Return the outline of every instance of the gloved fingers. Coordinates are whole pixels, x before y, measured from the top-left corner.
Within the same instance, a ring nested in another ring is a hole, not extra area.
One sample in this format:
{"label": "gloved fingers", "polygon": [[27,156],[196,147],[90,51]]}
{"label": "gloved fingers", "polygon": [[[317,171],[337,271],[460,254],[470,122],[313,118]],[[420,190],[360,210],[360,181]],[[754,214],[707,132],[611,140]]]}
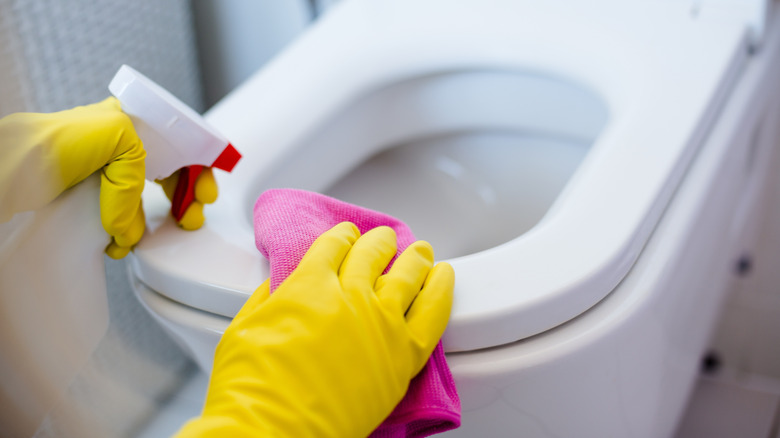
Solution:
{"label": "gloved fingers", "polygon": [[138,243],[143,235],[145,228],[145,216],[142,208],[140,205],[128,229],[118,235],[111,236],[112,240],[105,250],[106,254],[113,259],[120,259],[126,256],[134,245]]}
{"label": "gloved fingers", "polygon": [[131,247],[121,246],[117,245],[116,241],[112,237],[112,240],[106,248],[105,251],[106,254],[113,259],[118,260],[123,258],[129,254]]}
{"label": "gloved fingers", "polygon": [[[198,176],[194,188],[194,195],[195,199],[185,211],[178,223],[184,230],[195,230],[201,228],[205,222],[205,216],[203,212],[204,204],[214,203],[218,195],[218,188],[214,177],[212,168],[205,166]],[[160,180],[155,181],[161,185],[167,198],[172,201],[180,178],[181,168],[169,176]]]}
{"label": "gloved fingers", "polygon": [[347,254],[360,236],[360,232],[356,226],[349,222],[342,222],[325,232],[317,238],[303,257],[296,268],[291,277],[298,272],[313,273],[316,275],[324,271],[332,273],[336,276]]}
{"label": "gloved fingers", "polygon": [[261,306],[270,295],[270,277],[260,285],[250,296],[233,319],[231,325],[238,327],[256,311],[259,306]]}
{"label": "gloved fingers", "polygon": [[396,234],[394,230],[384,225],[370,230],[357,239],[354,245],[345,258],[338,273],[343,287],[347,290],[374,290],[375,283],[395,255],[397,250]]}
{"label": "gloved fingers", "polygon": [[454,278],[454,271],[450,264],[441,261],[430,272],[421,290],[410,307],[406,316],[408,329],[420,353],[420,369],[430,355],[445,331],[450,315],[453,300]]}
{"label": "gloved fingers", "polygon": [[388,273],[378,279],[376,285],[377,296],[385,308],[404,314],[420,291],[433,265],[433,250],[430,244],[424,241],[417,241],[408,247],[398,258]]}
{"label": "gloved fingers", "polygon": [[110,181],[104,175],[102,179],[100,197],[100,209],[101,221],[104,228],[109,235],[116,236],[124,234],[131,228],[132,224],[136,219],[137,212],[141,207],[141,194],[143,190],[144,180],[142,179],[138,181],[118,184]]}
{"label": "gloved fingers", "polygon": [[115,241],[119,246],[130,247],[134,246],[135,244],[139,242],[143,234],[145,227],[145,215],[142,207],[140,203],[127,229],[123,232],[113,236]]}
{"label": "gloved fingers", "polygon": [[[204,204],[212,203],[216,201],[218,191],[212,168],[206,166],[198,176],[194,188],[194,195],[195,199],[188,207],[178,222],[181,227],[186,230],[195,230],[201,228],[205,221],[204,208]],[[178,182],[179,173],[177,170],[174,177],[169,178]],[[173,199],[173,192],[172,190],[169,199]],[[176,183],[173,186],[175,191]]]}
{"label": "gloved fingers", "polygon": [[195,199],[202,204],[209,204],[216,201],[218,194],[218,187],[211,167],[204,167],[200,174],[199,174],[195,184]]}
{"label": "gloved fingers", "polygon": [[[121,242],[118,243],[122,246],[133,246],[125,244],[129,239],[139,238],[143,231],[143,225],[138,225],[139,215],[143,221],[141,201],[141,195],[144,183],[142,175],[140,181],[131,181],[127,179],[122,183],[111,182],[104,172],[101,179],[100,206],[101,222],[107,233],[112,236],[120,236]],[[135,244],[137,240],[131,243]]]}
{"label": "gloved fingers", "polygon": [[111,154],[105,166],[102,167],[101,184],[101,217],[104,228],[112,236],[119,235],[129,228],[131,222],[135,220],[145,182],[145,160],[146,154],[141,141],[138,137],[128,116],[121,112],[120,105],[116,99],[109,98],[94,106],[101,115],[92,122],[96,124],[105,123],[105,128],[95,130],[95,134],[86,135],[83,142],[103,142]]}
{"label": "gloved fingers", "polygon": [[198,201],[193,201],[187,209],[184,214],[178,222],[180,227],[186,230],[195,230],[200,228],[206,220],[203,211],[204,205]]}
{"label": "gloved fingers", "polygon": [[130,148],[114,158],[102,169],[100,198],[101,212],[101,221],[106,231],[111,235],[119,235],[129,228],[131,222],[135,220],[136,214],[141,202],[141,196],[145,181],[145,153],[140,141],[135,137],[136,145],[119,145],[117,149]]}
{"label": "gloved fingers", "polygon": [[172,174],[168,177],[160,179],[154,181],[160,185],[169,201],[172,201],[180,175],[181,169],[179,169]]}

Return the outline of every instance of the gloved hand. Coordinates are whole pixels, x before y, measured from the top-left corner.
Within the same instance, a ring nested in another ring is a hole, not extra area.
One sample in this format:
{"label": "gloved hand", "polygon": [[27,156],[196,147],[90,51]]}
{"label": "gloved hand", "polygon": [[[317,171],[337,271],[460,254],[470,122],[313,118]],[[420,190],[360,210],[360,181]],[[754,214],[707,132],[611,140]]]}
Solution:
{"label": "gloved hand", "polygon": [[121,111],[119,102],[113,97],[102,102],[55,113],[16,113],[0,120],[0,137],[2,144],[0,151],[0,203],[2,210],[0,221],[8,220],[14,213],[40,208],[55,199],[59,194],[78,183],[97,170],[101,170],[100,212],[102,225],[112,239],[105,252],[114,259],[124,257],[143,234],[144,218],[141,202],[141,193],[144,186],[145,152],[128,116]]}
{"label": "gloved hand", "polygon": [[423,367],[444,331],[451,311],[454,274],[448,263],[433,264],[433,251],[427,242],[418,241],[406,249],[387,274],[381,275],[397,251],[395,232],[387,227],[378,227],[361,236],[354,224],[342,223],[320,236],[305,255],[296,269],[270,297],[268,282],[260,286],[242,308],[224,334],[216,350],[213,372],[202,416],[185,424],[178,437],[211,436],[359,437],[368,435],[389,415],[405,394],[410,381]]}
{"label": "gloved hand", "polygon": [[180,227],[186,230],[194,230],[200,228],[206,219],[203,213],[204,204],[209,204],[216,201],[218,194],[218,189],[211,167],[191,166],[188,168],[180,169],[173,173],[170,177],[157,181],[162,187],[169,200],[173,202],[175,193],[181,176],[191,177],[194,169],[198,168],[199,172],[196,177],[194,185],[194,199],[187,209],[177,221]]}
{"label": "gloved hand", "polygon": [[[144,183],[145,168],[144,161],[146,154],[128,116],[123,113],[117,98],[110,97],[101,102],[54,113],[16,113],[0,119],[0,222],[5,222],[18,212],[41,208],[67,189],[75,185],[97,170],[101,171],[100,211],[102,225],[112,239],[105,252],[114,259],[123,258],[143,235],[145,223],[141,200]],[[202,173],[196,183],[196,196],[201,201],[192,205],[180,222],[185,229],[198,229],[203,224],[202,203],[216,200],[216,183],[210,171]],[[161,183],[175,186],[179,174],[175,174]]]}

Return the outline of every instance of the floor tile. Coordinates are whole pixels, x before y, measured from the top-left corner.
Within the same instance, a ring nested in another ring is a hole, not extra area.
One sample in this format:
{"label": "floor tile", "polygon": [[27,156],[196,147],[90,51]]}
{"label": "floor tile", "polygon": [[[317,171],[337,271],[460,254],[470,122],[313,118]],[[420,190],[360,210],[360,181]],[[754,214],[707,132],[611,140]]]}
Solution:
{"label": "floor tile", "polygon": [[736,382],[704,377],[700,378],[675,438],[766,438],[770,435],[780,396],[775,393],[758,389],[753,385],[741,385]]}

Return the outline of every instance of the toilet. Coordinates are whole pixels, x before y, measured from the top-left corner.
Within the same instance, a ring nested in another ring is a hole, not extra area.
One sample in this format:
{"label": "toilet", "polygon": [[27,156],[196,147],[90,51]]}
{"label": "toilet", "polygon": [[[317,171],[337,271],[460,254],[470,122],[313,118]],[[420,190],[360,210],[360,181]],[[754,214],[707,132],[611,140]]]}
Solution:
{"label": "toilet", "polygon": [[699,364],[733,278],[735,261],[754,246],[771,157],[780,141],[780,80],[780,19],[765,1],[657,1],[393,0],[343,0],[270,63],[204,115],[245,156],[230,174],[216,172],[221,195],[206,211],[206,226],[194,232],[180,230],[168,216],[169,204],[159,186],[148,184],[143,195],[148,231],[129,260],[135,293],[144,306],[208,373],[219,337],[247,298],[269,275],[268,265],[254,245],[252,209],[257,196],[268,188],[290,187],[316,191],[390,214],[408,223],[418,238],[432,242],[438,260],[451,262],[456,272],[454,308],[443,342],[463,406],[462,426],[446,436],[601,437],[671,437],[697,376]]}

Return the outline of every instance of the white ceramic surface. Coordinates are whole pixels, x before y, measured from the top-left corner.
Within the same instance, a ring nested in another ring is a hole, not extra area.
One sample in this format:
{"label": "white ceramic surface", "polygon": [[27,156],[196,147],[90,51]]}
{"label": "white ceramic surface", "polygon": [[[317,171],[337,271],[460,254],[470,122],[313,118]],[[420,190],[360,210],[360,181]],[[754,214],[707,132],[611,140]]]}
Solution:
{"label": "white ceramic surface", "polygon": [[[777,131],[766,120],[777,120],[780,85],[774,78],[780,62],[780,16],[775,15],[765,50],[753,56],[720,113],[719,118],[632,269],[615,290],[589,311],[546,333],[501,347],[447,355],[463,405],[463,427],[444,435],[455,437],[617,437],[654,438],[672,436],[697,374],[699,362],[733,276],[734,263],[745,247],[750,231],[757,221],[762,191],[766,189],[772,154],[777,152]],[[230,319],[210,314],[207,323],[192,315],[203,313],[168,300],[147,289],[140,294],[143,300],[164,303],[148,307],[178,325],[184,344],[215,343]],[[212,362],[201,355],[199,363],[208,371]]]}
{"label": "white ceramic surface", "polygon": [[[134,253],[135,274],[150,288],[173,299],[216,314],[232,316],[255,287],[267,277],[267,266],[252,244],[251,206],[264,188],[291,185],[323,192],[374,154],[392,146],[460,132],[499,131],[538,135],[545,141],[564,138],[578,141],[590,150],[559,193],[541,220],[528,230],[510,223],[500,236],[504,243],[484,250],[454,236],[455,253],[479,251],[450,259],[458,276],[452,320],[444,339],[446,351],[464,351],[501,345],[541,333],[581,314],[607,296],[626,274],[638,256],[714,120],[719,103],[744,63],[745,25],[705,14],[694,18],[684,5],[651,2],[627,5],[611,1],[594,1],[584,5],[555,2],[540,8],[537,2],[515,0],[467,1],[354,1],[341,3],[279,57],[211,110],[205,117],[245,155],[232,174],[219,177],[221,197],[207,212],[207,226],[194,233],[179,231],[166,220],[166,202],[154,187],[146,195],[149,232]],[[409,205],[424,206],[430,199],[408,195]],[[519,178],[506,184],[528,184]]]}
{"label": "white ceramic surface", "polygon": [[93,175],[67,191],[39,210],[17,213],[10,221],[0,224],[0,343],[0,386],[4,403],[0,418],[3,430],[12,436],[31,436],[47,415],[66,399],[67,388],[79,374],[110,326],[103,250],[111,241],[101,226],[98,201],[100,176]]}

